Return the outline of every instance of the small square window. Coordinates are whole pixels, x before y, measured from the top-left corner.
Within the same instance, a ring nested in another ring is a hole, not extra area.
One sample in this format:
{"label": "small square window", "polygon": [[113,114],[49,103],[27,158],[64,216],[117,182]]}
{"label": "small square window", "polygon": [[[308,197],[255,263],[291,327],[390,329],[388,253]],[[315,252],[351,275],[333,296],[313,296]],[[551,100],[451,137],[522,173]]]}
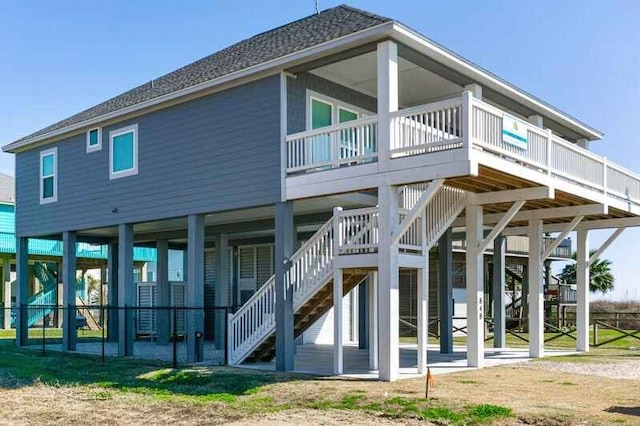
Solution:
{"label": "small square window", "polygon": [[100,150],[102,147],[101,128],[95,128],[87,131],[86,136],[86,152],[92,152]]}

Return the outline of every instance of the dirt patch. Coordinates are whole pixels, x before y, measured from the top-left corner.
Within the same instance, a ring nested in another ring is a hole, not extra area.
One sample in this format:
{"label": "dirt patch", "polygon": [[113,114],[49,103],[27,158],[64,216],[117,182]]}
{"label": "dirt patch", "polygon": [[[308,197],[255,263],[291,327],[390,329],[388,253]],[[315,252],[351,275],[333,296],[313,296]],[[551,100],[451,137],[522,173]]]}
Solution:
{"label": "dirt patch", "polygon": [[[326,425],[349,424],[426,424],[410,411],[396,418],[380,407],[393,400],[409,403],[416,401],[424,402],[425,380],[420,378],[389,383],[337,378],[322,379],[296,376],[287,381],[273,380],[266,384],[248,387],[230,398],[214,400],[176,398],[174,393],[150,393],[151,388],[134,387],[127,382],[111,387],[107,385],[47,382],[16,380],[6,371],[0,383],[0,424],[22,425],[39,424],[192,424],[311,424]],[[632,378],[640,369],[640,359],[619,357],[608,364],[609,355],[588,362],[552,360],[502,366],[435,377],[435,387],[430,391],[433,407],[447,407],[458,413],[480,404],[509,407],[515,416],[497,419],[494,424],[559,425],[640,424],[640,380]],[[208,372],[218,374],[236,372],[239,376],[229,376],[226,380],[237,381],[244,377],[246,371],[235,369],[205,369],[197,369],[198,377],[186,374],[192,370],[184,370],[168,378],[184,380],[187,387],[204,385],[198,378]],[[628,380],[591,374],[604,371],[611,375],[624,373]],[[160,379],[150,384],[165,385]]]}
{"label": "dirt patch", "polygon": [[522,365],[523,368],[533,369],[543,371],[553,371],[572,374],[591,375],[614,379],[621,379],[640,380],[640,360],[634,360],[632,361],[623,361],[607,363],[582,363],[560,362],[549,361],[537,362],[530,362]]}
{"label": "dirt patch", "polygon": [[310,424],[328,426],[337,425],[383,425],[387,424],[426,425],[433,424],[415,419],[391,419],[368,413],[345,410],[323,410],[321,413],[316,410],[303,409],[301,410],[289,410],[271,414],[264,416],[258,416],[235,422],[229,423],[230,425],[243,426],[255,425],[258,424],[267,426],[292,425],[308,425]]}

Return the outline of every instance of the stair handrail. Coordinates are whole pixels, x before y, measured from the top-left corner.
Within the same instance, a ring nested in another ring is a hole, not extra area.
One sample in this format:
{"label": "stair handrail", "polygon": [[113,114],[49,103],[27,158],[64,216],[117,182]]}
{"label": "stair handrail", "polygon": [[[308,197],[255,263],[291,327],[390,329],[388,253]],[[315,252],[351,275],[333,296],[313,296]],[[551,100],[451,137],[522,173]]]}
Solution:
{"label": "stair handrail", "polygon": [[[57,285],[57,280],[47,268],[40,262],[36,262],[34,266],[34,272],[36,276],[42,285],[43,289],[29,298],[27,303],[28,305],[39,304],[34,302],[41,296],[55,289],[56,283]],[[47,276],[39,276],[43,274]]]}
{"label": "stair handrail", "polygon": [[293,285],[293,305],[294,309],[305,303],[320,282],[324,281],[328,273],[332,271],[332,261],[334,257],[333,239],[336,234],[333,218],[331,218],[308,240],[300,247],[289,260],[290,266],[285,276],[285,283],[287,290]]}
{"label": "stair handrail", "polygon": [[[276,288],[275,275],[274,275],[261,287],[234,313],[229,315],[228,326],[229,363],[234,364],[240,362],[261,342],[263,338],[275,329],[275,292]],[[285,286],[287,290],[292,286],[294,310],[312,296],[314,288],[328,275],[327,271],[331,272],[331,263],[333,256],[332,242],[333,230],[333,219],[330,219],[306,242],[295,252],[289,260],[291,265],[285,277]]]}
{"label": "stair handrail", "polygon": [[40,319],[52,312],[55,305],[55,289],[49,289],[49,290],[41,292],[34,296],[27,306],[28,312],[28,326],[32,326]]}

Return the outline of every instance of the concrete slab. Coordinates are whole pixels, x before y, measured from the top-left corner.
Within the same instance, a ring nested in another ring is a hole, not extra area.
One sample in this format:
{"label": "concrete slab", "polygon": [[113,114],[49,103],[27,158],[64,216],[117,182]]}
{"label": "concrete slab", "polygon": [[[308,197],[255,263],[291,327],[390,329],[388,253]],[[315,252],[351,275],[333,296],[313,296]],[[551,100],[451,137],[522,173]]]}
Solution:
{"label": "concrete slab", "polygon": [[[172,362],[174,350],[173,344],[165,345],[160,345],[151,341],[136,341],[134,345],[132,358],[136,358]],[[204,355],[205,363],[216,365],[222,365],[224,362],[224,350],[218,349],[212,342],[205,342],[204,351]],[[101,342],[85,342],[83,343],[78,343],[75,353],[95,355],[101,356],[103,347]],[[187,347],[185,342],[178,342],[175,349],[178,363],[183,364],[187,362]],[[118,357],[118,344],[113,342],[105,342],[104,347],[105,356],[110,357]],[[46,345],[46,350],[62,351],[63,349],[61,344]]]}
{"label": "concrete slab", "polygon": [[[333,345],[302,345],[297,347],[294,372],[322,376],[333,376]],[[473,370],[466,363],[466,347],[454,347],[453,354],[440,354],[438,345],[428,345],[428,365],[434,375]],[[378,379],[378,372],[368,369],[368,357],[367,350],[358,349],[356,345],[344,345],[344,372],[343,377],[362,379]],[[531,361],[527,348],[507,348],[503,349],[487,348],[485,352],[486,367]],[[417,371],[417,345],[403,344],[400,347],[400,379],[404,379],[420,377]],[[239,367],[269,371],[275,371],[275,362],[260,362],[243,364]],[[575,352],[568,351],[546,350],[546,356],[553,356],[574,354]]]}

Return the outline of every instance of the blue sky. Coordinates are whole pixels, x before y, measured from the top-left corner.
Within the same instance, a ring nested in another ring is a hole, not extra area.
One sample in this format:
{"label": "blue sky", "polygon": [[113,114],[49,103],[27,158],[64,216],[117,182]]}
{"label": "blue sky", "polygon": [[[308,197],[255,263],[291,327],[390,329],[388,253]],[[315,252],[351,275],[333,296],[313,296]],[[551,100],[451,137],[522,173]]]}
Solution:
{"label": "blue sky", "polygon": [[[177,1],[43,1],[3,0],[0,14],[0,144],[9,142],[247,37],[313,13],[313,0]],[[430,1],[420,0],[364,1],[353,0],[351,5],[396,19],[487,69],[604,132],[606,138],[592,145],[594,151],[636,171],[640,171],[638,123],[640,119],[640,32],[637,27],[640,5],[637,0],[538,0],[534,2],[498,1]],[[640,246],[640,229],[626,231],[605,255],[612,260],[618,283],[615,293],[608,297],[640,299],[639,266],[636,253]],[[13,157],[0,153],[0,171],[13,175]],[[594,247],[607,236],[601,232],[592,232],[591,242]],[[332,7],[341,2],[320,0],[321,9]]]}

